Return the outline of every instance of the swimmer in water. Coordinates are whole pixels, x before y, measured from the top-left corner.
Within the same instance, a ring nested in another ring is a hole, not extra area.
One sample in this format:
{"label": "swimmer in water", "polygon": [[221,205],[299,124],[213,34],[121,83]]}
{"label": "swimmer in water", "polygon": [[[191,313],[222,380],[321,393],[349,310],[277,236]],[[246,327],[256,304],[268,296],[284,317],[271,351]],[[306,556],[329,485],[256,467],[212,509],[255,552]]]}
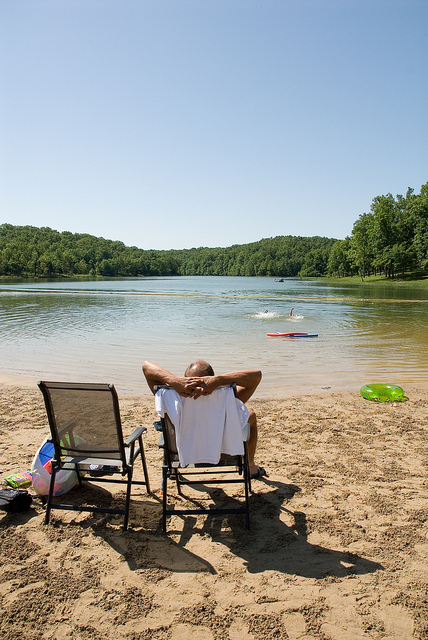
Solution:
{"label": "swimmer in water", "polygon": [[293,313],[294,307],[292,308],[291,309],[289,315],[291,318],[294,314]]}

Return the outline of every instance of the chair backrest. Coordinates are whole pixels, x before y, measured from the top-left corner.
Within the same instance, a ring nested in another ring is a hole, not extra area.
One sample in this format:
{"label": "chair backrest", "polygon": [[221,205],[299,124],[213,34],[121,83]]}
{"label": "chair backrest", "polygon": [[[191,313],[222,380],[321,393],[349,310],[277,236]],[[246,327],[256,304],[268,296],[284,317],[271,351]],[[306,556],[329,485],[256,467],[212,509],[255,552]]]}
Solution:
{"label": "chair backrest", "polygon": [[166,413],[162,421],[162,427],[164,443],[165,455],[169,466],[178,466],[178,459],[179,461],[178,450],[176,440],[176,434],[174,425]]}
{"label": "chair backrest", "polygon": [[48,382],[42,381],[37,384],[42,391],[45,402],[56,459],[66,456],[116,459],[124,461],[125,456],[118,398],[114,386],[109,384]]}

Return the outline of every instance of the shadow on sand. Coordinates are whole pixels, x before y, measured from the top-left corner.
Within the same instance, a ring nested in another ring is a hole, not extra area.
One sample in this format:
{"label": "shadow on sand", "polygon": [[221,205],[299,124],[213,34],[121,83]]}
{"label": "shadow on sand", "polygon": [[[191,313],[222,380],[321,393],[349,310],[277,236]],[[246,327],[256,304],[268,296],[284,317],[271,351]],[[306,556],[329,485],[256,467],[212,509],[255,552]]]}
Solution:
{"label": "shadow on sand", "polygon": [[[265,491],[251,495],[251,531],[246,531],[243,516],[206,516],[201,519],[191,515],[179,519],[184,523],[182,528],[174,530],[172,521],[168,529],[169,535],[162,534],[159,529],[160,505],[156,504],[142,506],[142,529],[127,532],[99,530],[99,534],[114,548],[125,557],[132,570],[151,567],[180,572],[205,571],[216,573],[215,567],[207,560],[189,550],[187,546],[192,537],[209,535],[212,540],[225,546],[236,556],[242,558],[249,573],[256,573],[271,570],[309,578],[340,577],[370,573],[383,569],[382,565],[354,553],[332,549],[313,544],[308,541],[306,517],[305,513],[292,510],[285,506],[300,489],[294,485],[263,479]],[[217,506],[233,500],[220,488],[208,488],[209,497]],[[151,522],[155,530],[144,529],[144,520]],[[193,498],[192,502],[197,505],[199,500]]]}

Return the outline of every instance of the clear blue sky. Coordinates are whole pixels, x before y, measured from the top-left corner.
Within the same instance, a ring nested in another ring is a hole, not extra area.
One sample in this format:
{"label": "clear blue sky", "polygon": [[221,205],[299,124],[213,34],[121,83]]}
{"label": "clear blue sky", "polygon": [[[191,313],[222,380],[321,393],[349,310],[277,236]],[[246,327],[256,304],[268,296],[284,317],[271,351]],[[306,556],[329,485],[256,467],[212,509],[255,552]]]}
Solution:
{"label": "clear blue sky", "polygon": [[373,197],[388,193],[404,195],[410,185],[417,193],[428,177],[428,0],[2,0],[0,4],[0,222],[47,227],[105,237],[149,250],[241,244],[279,235],[346,237],[360,214],[369,211]]}

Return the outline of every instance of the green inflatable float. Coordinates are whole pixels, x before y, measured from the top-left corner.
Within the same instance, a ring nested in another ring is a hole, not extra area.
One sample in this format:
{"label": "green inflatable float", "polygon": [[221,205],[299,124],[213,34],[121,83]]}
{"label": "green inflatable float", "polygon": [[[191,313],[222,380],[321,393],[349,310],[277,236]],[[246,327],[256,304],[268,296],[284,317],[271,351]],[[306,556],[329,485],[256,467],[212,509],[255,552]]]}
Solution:
{"label": "green inflatable float", "polygon": [[405,396],[402,388],[396,385],[388,384],[370,384],[362,387],[360,390],[361,395],[366,399],[378,402],[405,402],[409,398]]}

